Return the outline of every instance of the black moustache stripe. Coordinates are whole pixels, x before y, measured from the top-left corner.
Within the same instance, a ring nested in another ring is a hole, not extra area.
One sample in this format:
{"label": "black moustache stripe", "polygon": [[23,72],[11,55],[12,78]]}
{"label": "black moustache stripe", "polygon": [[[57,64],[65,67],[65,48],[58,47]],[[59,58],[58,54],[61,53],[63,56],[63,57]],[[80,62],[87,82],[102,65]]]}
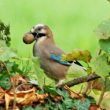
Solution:
{"label": "black moustache stripe", "polygon": [[35,38],[37,35],[37,33],[32,33],[32,34]]}
{"label": "black moustache stripe", "polygon": [[43,33],[32,33],[33,36],[39,38],[43,36],[45,36],[45,34]]}
{"label": "black moustache stripe", "polygon": [[38,33],[37,36],[37,38],[39,38],[43,36],[45,36],[45,34],[43,33]]}

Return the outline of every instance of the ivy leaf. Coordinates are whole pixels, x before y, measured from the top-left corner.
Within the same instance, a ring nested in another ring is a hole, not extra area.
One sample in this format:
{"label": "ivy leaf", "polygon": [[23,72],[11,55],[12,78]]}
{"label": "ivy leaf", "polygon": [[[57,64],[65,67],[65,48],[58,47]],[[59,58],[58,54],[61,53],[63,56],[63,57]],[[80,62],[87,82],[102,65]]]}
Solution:
{"label": "ivy leaf", "polygon": [[100,39],[106,39],[110,38],[110,19],[105,21],[104,21],[100,24],[99,25],[97,29],[96,28],[96,33],[100,41]]}
{"label": "ivy leaf", "polygon": [[57,93],[62,96],[63,96],[64,99],[66,99],[70,98],[69,94],[66,90],[62,89],[61,91],[61,89],[57,89]]}
{"label": "ivy leaf", "polygon": [[63,100],[63,104],[62,105],[63,107],[68,109],[73,108],[73,102],[74,104],[73,99],[69,98],[67,98]]}
{"label": "ivy leaf", "polygon": [[103,39],[99,40],[100,47],[107,53],[110,54],[110,37],[109,39],[101,40]]}
{"label": "ivy leaf", "polygon": [[105,77],[107,77],[109,75],[110,71],[110,66],[107,61],[107,53],[106,55],[105,53],[97,57],[94,61],[92,66],[93,70],[93,72],[94,72],[100,76],[105,79]]}
{"label": "ivy leaf", "polygon": [[43,87],[45,92],[48,93],[55,94],[53,95],[58,95],[58,94],[55,87],[54,87],[47,85],[46,87],[46,85]]}
{"label": "ivy leaf", "polygon": [[1,87],[7,90],[11,88],[12,85],[8,75],[6,74],[8,73],[2,73],[0,76],[0,87]]}
{"label": "ivy leaf", "polygon": [[91,103],[89,99],[85,99],[84,101],[79,100],[75,100],[74,102],[74,106],[75,106],[77,110],[89,110],[89,108]]}

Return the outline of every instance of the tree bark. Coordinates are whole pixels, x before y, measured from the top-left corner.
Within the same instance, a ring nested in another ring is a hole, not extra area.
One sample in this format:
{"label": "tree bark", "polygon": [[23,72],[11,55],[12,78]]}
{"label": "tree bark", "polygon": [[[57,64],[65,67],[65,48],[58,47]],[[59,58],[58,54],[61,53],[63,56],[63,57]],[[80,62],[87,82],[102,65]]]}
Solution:
{"label": "tree bark", "polygon": [[76,79],[74,79],[65,83],[61,84],[61,85],[57,87],[60,88],[66,85],[70,87],[71,87],[78,84],[91,81],[97,79],[101,77],[99,76],[94,73],[91,74],[87,76],[80,77]]}

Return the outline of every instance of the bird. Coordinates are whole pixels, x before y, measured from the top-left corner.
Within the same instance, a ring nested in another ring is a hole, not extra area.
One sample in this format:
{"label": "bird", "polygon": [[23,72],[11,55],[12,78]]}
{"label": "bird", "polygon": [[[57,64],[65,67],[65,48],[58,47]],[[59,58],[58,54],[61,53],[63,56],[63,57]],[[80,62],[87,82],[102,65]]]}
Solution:
{"label": "bird", "polygon": [[[73,67],[75,67],[74,70],[76,72],[76,76],[77,75],[80,69],[84,72],[84,70],[81,64],[77,61],[70,62],[64,61],[61,60],[61,55],[66,53],[56,45],[53,34],[49,26],[48,26],[44,24],[38,24],[34,26],[33,26],[31,30],[24,35],[23,39],[24,43],[29,44],[31,44],[34,40],[35,42],[33,48],[33,55],[34,57],[38,57],[39,59],[41,68],[45,71],[44,72],[47,76],[48,77],[54,80],[57,86],[62,84],[65,80],[69,69],[70,70],[72,70],[68,68],[72,68],[73,71]],[[72,71],[68,72],[71,73],[71,72]]]}

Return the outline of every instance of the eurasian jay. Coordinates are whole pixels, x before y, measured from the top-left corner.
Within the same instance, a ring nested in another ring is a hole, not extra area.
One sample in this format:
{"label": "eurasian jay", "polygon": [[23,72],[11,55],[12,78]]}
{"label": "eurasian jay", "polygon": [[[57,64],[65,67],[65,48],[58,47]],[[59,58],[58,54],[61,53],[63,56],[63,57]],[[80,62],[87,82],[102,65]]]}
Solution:
{"label": "eurasian jay", "polygon": [[69,67],[70,68],[72,68],[72,71],[73,69],[76,75],[79,73],[79,70],[83,71],[84,74],[84,70],[82,66],[76,61],[72,62],[72,63],[64,61],[61,60],[61,55],[65,53],[65,52],[56,46],[53,36],[52,32],[48,26],[43,24],[37,24],[39,25],[35,25],[30,31],[31,32],[26,33],[23,38],[23,41],[27,44],[29,44],[33,42],[34,40],[35,42],[35,43],[33,47],[33,54],[36,58],[36,56],[39,58],[41,67],[44,71],[47,76],[52,79],[55,80],[56,84],[58,85],[62,84],[64,80],[65,80],[68,73],[74,74],[70,71]]}

